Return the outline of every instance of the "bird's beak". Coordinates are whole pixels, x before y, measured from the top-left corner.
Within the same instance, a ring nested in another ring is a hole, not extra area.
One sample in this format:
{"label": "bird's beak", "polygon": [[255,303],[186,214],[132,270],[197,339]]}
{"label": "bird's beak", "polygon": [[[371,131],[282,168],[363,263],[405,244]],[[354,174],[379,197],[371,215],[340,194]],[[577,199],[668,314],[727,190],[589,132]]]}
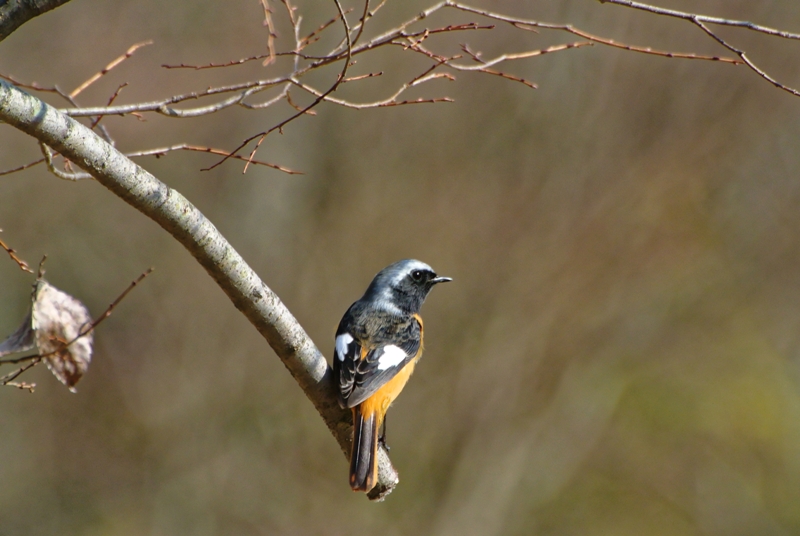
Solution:
{"label": "bird's beak", "polygon": [[452,281],[452,278],[447,277],[443,277],[439,276],[441,277],[437,277],[430,280],[430,283],[435,284],[444,282],[448,282]]}

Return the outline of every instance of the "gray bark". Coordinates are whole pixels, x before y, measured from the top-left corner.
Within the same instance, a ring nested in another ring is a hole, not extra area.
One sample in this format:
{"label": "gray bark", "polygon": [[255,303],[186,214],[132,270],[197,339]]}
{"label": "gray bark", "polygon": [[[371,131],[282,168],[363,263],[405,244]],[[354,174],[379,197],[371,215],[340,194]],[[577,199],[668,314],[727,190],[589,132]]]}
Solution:
{"label": "gray bark", "polygon": [[53,9],[69,1],[70,0],[0,0],[0,42],[7,37],[23,24],[29,20],[37,16]]}

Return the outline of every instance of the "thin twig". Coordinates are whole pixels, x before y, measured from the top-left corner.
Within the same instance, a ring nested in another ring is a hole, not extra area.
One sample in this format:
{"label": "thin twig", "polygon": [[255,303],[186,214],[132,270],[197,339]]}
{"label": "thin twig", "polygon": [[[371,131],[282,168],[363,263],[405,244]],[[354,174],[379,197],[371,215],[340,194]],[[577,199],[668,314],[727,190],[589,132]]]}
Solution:
{"label": "thin twig", "polygon": [[727,49],[737,54],[748,67],[758,75],[772,84],[776,87],[790,93],[795,96],[800,96],[800,91],[791,87],[785,85],[779,82],[757,66],[752,62],[744,51],[735,47],[710,30],[707,25],[700,21],[692,21],[707,34]]}
{"label": "thin twig", "polygon": [[[326,102],[330,102],[347,108],[358,109],[364,109],[390,107],[402,105],[445,102],[453,102],[453,98],[445,97],[399,101],[396,99],[408,89],[420,83],[436,78],[446,78],[452,80],[452,77],[442,73],[434,76],[420,77],[416,77],[409,82],[404,84],[393,94],[387,98],[376,101],[364,103],[357,103],[342,99],[335,98],[329,95],[325,95],[312,87],[297,80],[293,81],[297,87],[317,97],[323,97]],[[432,69],[429,69],[425,71],[427,73]]]}
{"label": "thin twig", "polygon": [[[107,103],[107,106],[111,106],[116,99],[119,95],[122,89],[129,84],[126,82],[118,86],[117,90],[111,96]],[[99,114],[93,121],[89,128],[93,130],[97,126],[104,116]]]}
{"label": "thin twig", "polygon": [[570,24],[556,24],[511,17],[452,1],[446,0],[445,5],[452,8],[510,24],[521,29],[539,28],[567,32],[597,43],[634,52],[672,58],[714,61],[734,64],[738,64],[742,62],[734,58],[700,55],[692,53],[684,53],[655,50],[648,47],[641,47],[625,44],[609,39],[597,36],[576,28]]}
{"label": "thin twig", "polygon": [[33,393],[34,384],[17,383],[13,381],[23,373],[41,362],[42,358],[34,356],[32,362],[7,375],[0,377],[0,385],[17,387],[21,389],[26,389]]}
{"label": "thin twig", "polygon": [[0,176],[15,173],[45,162],[44,158],[39,159],[27,164],[10,169],[6,170],[0,171]]}
{"label": "thin twig", "polygon": [[132,56],[138,49],[153,43],[152,39],[147,41],[138,43],[133,45],[122,55],[115,59],[100,71],[81,84],[69,94],[69,97],[74,99],[78,95],[87,88],[121,63]]}
{"label": "thin twig", "polygon": [[780,30],[756,24],[749,21],[721,18],[669,9],[627,0],[600,0],[601,3],[609,3],[640,10],[655,14],[689,21],[725,48],[737,55],[744,64],[759,76],[776,87],[795,96],[800,96],[800,90],[788,86],[780,82],[760,68],[748,57],[745,51],[731,44],[709,28],[709,24],[743,28],[760,33],[792,40],[800,40],[800,34]]}
{"label": "thin twig", "polygon": [[369,12],[370,0],[364,0],[364,7],[363,11],[357,30],[352,30],[358,32],[348,47],[350,49],[357,43],[361,37],[366,26],[366,22]]}
{"label": "thin twig", "polygon": [[[303,46],[304,47],[316,40],[321,33],[341,18],[341,16],[337,13],[333,18],[322,24],[320,26],[305,37],[303,37],[300,41]],[[345,11],[345,15],[351,12],[353,8],[350,8]]]}
{"label": "thin twig", "polygon": [[19,382],[9,381],[4,384],[4,385],[17,388],[22,390],[26,390],[32,393],[35,391],[36,383]]}
{"label": "thin twig", "polygon": [[113,311],[128,294],[149,275],[154,271],[154,267],[150,267],[141,274],[134,280],[130,284],[106,309],[103,313],[93,320],[89,326],[81,330],[78,336],[76,336],[74,340],[69,342],[68,345],[71,344],[81,337],[85,336],[92,331],[103,321],[111,315]]}
{"label": "thin twig", "polygon": [[[257,109],[263,109],[271,106],[284,99],[288,98],[287,86],[285,86],[279,94],[273,97],[266,101],[259,103],[253,104],[242,101],[239,105],[245,108],[254,110]],[[314,115],[313,112],[309,112],[308,111],[309,115]]]}
{"label": "thin twig", "polygon": [[212,63],[200,65],[180,64],[176,65],[166,64],[162,64],[161,67],[167,69],[183,69],[200,70],[217,68],[221,68],[239,65],[253,61],[262,60],[269,57],[271,54],[263,54],[261,55],[253,56],[237,60],[233,60],[223,63]]}
{"label": "thin twig", "polygon": [[800,34],[780,30],[743,20],[727,19],[663,8],[630,0],[598,0],[602,3],[606,3],[619,5],[645,11],[656,14],[661,15],[688,20],[693,22],[697,21],[706,24],[713,24],[744,28],[757,32],[788,39],[800,40]]}
{"label": "thin twig", "polygon": [[0,77],[8,81],[21,88],[37,91],[57,94],[69,102],[71,102],[69,95],[65,93],[59,88],[57,86],[49,87],[42,86],[36,82],[28,83],[21,82],[10,75],[6,75],[0,74]]}
{"label": "thin twig", "polygon": [[264,20],[263,25],[267,27],[268,31],[268,35],[267,48],[268,52],[264,60],[262,65],[266,66],[274,63],[276,57],[274,43],[277,36],[272,18],[272,13],[267,0],[261,0],[264,13]]}
{"label": "thin twig", "polygon": [[[286,96],[287,102],[290,106],[296,110],[300,111],[304,109],[303,108],[295,103],[292,98],[290,92],[286,92]],[[304,113],[314,116],[317,115],[317,112],[313,110],[308,110]]]}
{"label": "thin twig", "polygon": [[[250,81],[232,85],[209,88],[203,91],[176,95],[160,100],[133,104],[102,107],[79,107],[60,109],[59,111],[72,117],[79,117],[103,115],[125,115],[137,112],[155,112],[170,117],[192,117],[216,112],[233,105],[240,104],[243,99],[262,90],[287,82],[287,76],[273,79]],[[171,105],[206,97],[219,95],[234,92],[241,92],[241,94],[211,106],[182,110],[175,109]]]}
{"label": "thin twig", "polygon": [[11,364],[16,364],[34,359],[38,359],[42,357],[38,353],[36,354],[8,359],[0,359],[0,365]]}
{"label": "thin twig", "polygon": [[[8,254],[13,261],[16,262],[20,269],[24,271],[32,274],[34,273],[27,263],[17,255],[15,250],[7,245],[1,238],[0,240],[0,245]],[[0,232],[2,232],[1,228]]]}
{"label": "thin twig", "polygon": [[592,46],[591,42],[584,41],[557,45],[542,49],[529,51],[518,53],[503,54],[490,60],[480,60],[480,63],[476,65],[469,65],[457,64],[450,61],[444,62],[447,66],[460,71],[469,71],[486,72],[486,68],[496,65],[503,62],[534,57],[554,52],[587,46]]}
{"label": "thin twig", "polygon": [[350,82],[359,81],[368,78],[376,77],[384,75],[383,71],[374,73],[369,73],[362,75],[357,76],[349,77],[343,80],[342,83],[346,83]]}
{"label": "thin twig", "polygon": [[[170,146],[134,152],[125,154],[130,158],[146,156],[152,156],[159,157],[164,155],[169,152],[182,150],[189,151],[203,152],[220,156],[225,156],[229,153],[221,149],[217,149],[208,147],[196,146],[183,143]],[[283,172],[289,174],[303,174],[302,172],[293,170],[276,164],[257,160],[252,160],[253,164],[266,166]],[[234,155],[232,158],[244,161],[248,160],[240,155]]]}
{"label": "thin twig", "polygon": [[[315,99],[310,105],[274,126],[268,130],[250,137],[243,142],[227,156],[205,170],[210,170],[220,165],[239,151],[252,141],[258,138],[259,140],[254,148],[249,155],[248,160],[252,160],[261,144],[267,135],[277,130],[279,131],[287,124],[296,118],[301,116],[324,100],[329,94],[336,90],[346,76],[347,71],[350,65],[352,54],[352,45],[350,39],[350,27],[341,4],[339,0],[333,0],[340,15],[344,26],[347,42],[347,49],[346,60],[341,72],[334,83],[330,87],[327,91]],[[248,164],[243,168],[243,173],[247,171]]]}

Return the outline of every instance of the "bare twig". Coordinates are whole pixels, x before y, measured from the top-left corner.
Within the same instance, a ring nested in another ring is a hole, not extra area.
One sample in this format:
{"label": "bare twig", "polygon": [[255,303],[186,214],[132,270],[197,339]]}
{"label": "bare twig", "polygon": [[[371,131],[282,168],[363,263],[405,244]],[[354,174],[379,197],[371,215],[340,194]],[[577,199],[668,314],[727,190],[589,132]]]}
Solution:
{"label": "bare twig", "polygon": [[[223,150],[207,147],[188,145],[190,144],[177,144],[172,146],[139,151],[126,154],[129,158],[147,156],[154,156],[159,157],[164,155],[169,152],[182,150],[189,151],[203,152],[220,156],[227,156],[228,152]],[[303,174],[302,172],[294,170],[272,163],[256,160],[251,160],[253,164],[266,166],[283,172],[289,174]],[[244,161],[248,160],[240,155],[234,155],[232,158]]]}
{"label": "bare twig", "polygon": [[800,40],[800,34],[789,32],[755,24],[749,21],[722,18],[703,15],[664,8],[628,0],[598,0],[602,3],[614,4],[641,10],[660,15],[663,15],[706,24],[713,24],[744,28],[769,35],[790,39]]}
{"label": "bare twig", "polygon": [[263,62],[263,67],[274,63],[276,57],[275,54],[275,48],[274,43],[277,36],[278,38],[272,18],[272,12],[269,6],[268,0],[261,0],[264,13],[264,20],[263,25],[267,27],[268,31],[268,37],[267,48],[268,52]]}
{"label": "bare twig", "polygon": [[444,5],[458,10],[479,15],[494,20],[505,22],[521,29],[531,29],[536,28],[554,30],[567,32],[600,44],[630,51],[671,58],[690,59],[713,61],[735,64],[742,63],[734,58],[700,55],[692,53],[684,53],[654,50],[649,47],[639,47],[625,44],[609,39],[597,36],[576,28],[570,24],[559,24],[549,23],[512,17],[492,12],[457,2],[447,0]]}
{"label": "bare twig", "polygon": [[800,96],[800,90],[788,86],[780,82],[755,64],[747,55],[745,51],[731,44],[709,28],[709,25],[716,25],[743,28],[756,32],[792,40],[800,40],[800,34],[776,29],[760,25],[747,21],[714,17],[693,13],[684,12],[641,3],[628,0],[598,0],[602,3],[609,3],[640,10],[658,15],[681,19],[692,23],[725,48],[738,56],[744,64],[759,76],[776,87],[795,96]]}
{"label": "bare twig", "polygon": [[364,79],[369,78],[380,76],[384,74],[382,70],[381,72],[371,73],[366,74],[357,76],[349,77],[343,80],[342,83],[346,83],[350,82],[359,81]]}
{"label": "bare twig", "polygon": [[13,76],[0,74],[0,78],[4,79],[23,89],[57,94],[69,102],[72,102],[68,94],[64,93],[58,86],[50,87],[43,86],[35,82],[27,83],[22,82],[14,78]]}
{"label": "bare twig", "polygon": [[38,353],[36,354],[7,359],[0,359],[0,365],[11,364],[16,364],[20,363],[34,359],[38,359],[42,357]]}
{"label": "bare twig", "polygon": [[150,40],[143,42],[137,43],[133,45],[122,55],[115,59],[100,71],[81,84],[69,94],[69,97],[74,99],[78,95],[87,88],[121,63],[130,57],[140,48],[151,44],[154,42]]}
{"label": "bare twig", "polygon": [[[303,110],[303,108],[295,103],[291,97],[291,93],[287,91],[286,94],[287,103],[294,109],[299,111]],[[313,116],[317,115],[316,111],[312,110],[307,110],[304,112],[308,115],[312,115]]]}
{"label": "bare twig", "polygon": [[29,168],[42,163],[46,160],[42,158],[37,160],[36,160],[27,164],[6,170],[0,171],[0,176],[5,175],[12,174]]}
{"label": "bare twig", "polygon": [[[306,36],[301,39],[300,42],[303,48],[317,39],[322,32],[332,25],[341,18],[341,15],[337,13],[333,18],[322,24],[316,29]],[[348,8],[344,13],[345,15],[351,12],[353,8]]]}
{"label": "bare twig", "polygon": [[[470,23],[409,32],[410,27],[444,8],[456,9],[527,30],[546,29],[571,33],[594,43],[636,52],[674,58],[695,59],[736,63],[749,62],[748,58],[731,58],[656,50],[617,42],[613,40],[593,35],[569,25],[555,24],[506,16],[449,0],[437,3],[396,27],[367,41],[360,43],[366,23],[383,4],[371,11],[369,2],[365,2],[359,24],[350,28],[346,18],[347,12],[338,5],[336,16],[305,37],[299,37],[299,19],[294,12],[294,7],[285,0],[284,5],[295,32],[295,48],[289,52],[276,52],[221,64],[167,66],[199,69],[235,65],[256,59],[269,58],[280,55],[293,55],[295,68],[285,76],[218,87],[174,96],[156,101],[119,106],[65,109],[64,112],[75,117],[153,112],[176,118],[194,117],[218,112],[231,106],[240,106],[250,109],[263,109],[286,99],[296,112],[269,129],[249,137],[228,154],[235,155],[254,140],[259,140],[247,160],[252,160],[258,148],[268,134],[281,130],[287,124],[302,115],[306,114],[323,100],[356,108],[398,105],[397,95],[408,88],[400,87],[394,97],[364,104],[350,103],[343,99],[328,98],[343,81],[351,82],[362,78],[341,76],[325,91],[317,90],[299,80],[307,73],[335,62],[344,62],[342,73],[351,65],[353,57],[386,45],[399,45],[417,52],[429,54],[431,58],[455,70],[480,72],[513,80],[535,87],[533,83],[520,77],[491,69],[492,65],[510,60],[534,57],[545,53],[583,46],[583,42],[560,45],[537,51],[515,54],[508,54],[474,65],[464,65],[434,53],[421,45],[433,34],[470,30],[491,30],[493,26]],[[347,30],[341,45],[323,56],[310,56],[301,52],[317,35],[341,18]],[[302,109],[289,100],[289,88],[292,84],[314,95],[314,102]],[[228,93],[236,94],[211,105],[182,109],[175,108],[176,104]],[[278,94],[261,103],[249,103],[247,98],[277,85],[282,88]],[[441,98],[404,101],[409,103],[447,101]],[[274,14],[266,3],[265,8],[270,21]],[[308,64],[300,66],[300,59],[309,60]],[[213,165],[221,164],[225,159]]]}
{"label": "bare twig", "polygon": [[29,391],[29,393],[33,393],[35,391],[36,383],[18,382],[8,381],[5,385],[12,387],[17,387],[18,389],[25,390]]}
{"label": "bare twig", "polygon": [[455,70],[470,72],[468,71],[480,72],[505,78],[514,81],[520,82],[532,88],[537,88],[536,84],[519,77],[502,72],[489,69],[493,66],[503,62],[539,56],[553,52],[562,51],[585,46],[591,46],[592,42],[579,42],[556,45],[543,49],[524,52],[513,54],[503,54],[490,60],[484,60],[467,49],[465,51],[478,63],[475,65],[464,65],[453,62],[455,58],[446,58],[438,56],[418,44],[409,48],[419,52]]}
{"label": "bare twig", "polygon": [[[261,103],[252,104],[244,101],[240,102],[239,105],[245,108],[254,110],[257,109],[263,109],[271,106],[281,101],[281,100],[288,99],[288,95],[287,86],[285,86],[279,94]],[[306,112],[310,115],[314,115],[314,112]]]}
{"label": "bare twig", "polygon": [[[109,99],[106,106],[111,106],[116,99],[119,95],[122,89],[129,84],[126,82],[119,85],[118,87]],[[97,126],[104,116],[100,115],[95,118],[90,126],[92,130]]]}
{"label": "bare twig", "polygon": [[[27,272],[32,274],[34,273],[27,263],[17,255],[15,250],[7,245],[1,238],[0,240],[0,245],[8,254],[13,261],[16,262],[20,269]],[[2,232],[1,228],[0,232]]]}
{"label": "bare twig", "polygon": [[[352,46],[358,43],[361,37],[366,26],[366,21],[368,16],[370,12],[369,8],[370,4],[370,0],[364,0],[364,7],[362,15],[357,29],[351,31],[357,31],[356,35],[352,42],[348,43],[348,50],[352,50]],[[342,13],[343,18],[345,13]]]}
{"label": "bare twig", "polygon": [[737,54],[749,68],[761,77],[772,84],[776,87],[796,96],[800,96],[800,91],[779,82],[774,78],[769,75],[755,64],[747,55],[744,51],[735,47],[710,30],[706,24],[700,21],[694,21],[697,26],[727,49]]}
{"label": "bare twig", "polygon": [[445,97],[398,101],[397,98],[409,88],[420,83],[436,78],[445,78],[452,79],[452,77],[442,73],[441,76],[437,75],[418,79],[416,78],[410,82],[404,84],[393,94],[387,98],[376,101],[365,103],[357,103],[342,99],[334,98],[319,91],[310,86],[299,81],[294,81],[295,85],[299,88],[319,98],[322,97],[326,102],[330,102],[347,108],[358,109],[363,109],[389,107],[412,104],[434,103],[441,102],[453,102],[453,98]]}
{"label": "bare twig", "polygon": [[239,65],[253,61],[259,60],[263,60],[270,57],[270,54],[263,54],[261,55],[253,56],[223,63],[212,63],[200,65],[188,65],[183,63],[176,65],[166,64],[162,64],[161,67],[167,69],[183,69],[200,70],[218,68],[229,67]]}
{"label": "bare twig", "polygon": [[18,383],[13,381],[23,373],[37,365],[42,361],[42,357],[32,356],[33,361],[6,375],[0,377],[0,385],[7,386],[11,386],[27,390],[32,393],[36,384],[29,384],[22,382]]}
{"label": "bare twig", "polygon": [[57,177],[63,180],[76,181],[81,180],[92,179],[91,175],[87,173],[73,173],[61,170],[56,167],[53,161],[53,151],[45,144],[40,142],[39,145],[49,171]]}
{"label": "bare twig", "polygon": [[[133,104],[101,107],[88,107],[60,109],[62,113],[74,117],[81,117],[103,115],[125,115],[137,112],[155,112],[170,117],[193,117],[213,113],[233,105],[240,104],[246,97],[261,91],[289,81],[285,76],[273,79],[250,81],[238,84],[209,88],[203,91],[176,95],[167,98],[154,101]],[[195,100],[206,97],[220,95],[234,92],[242,92],[232,98],[213,105],[183,110],[174,109],[172,105],[191,100]]]}
{"label": "bare twig", "polygon": [[[347,71],[350,65],[352,54],[352,46],[350,38],[350,27],[341,4],[339,0],[333,0],[341,17],[345,30],[347,44],[346,59],[341,72],[334,83],[330,86],[328,90],[318,97],[308,106],[264,132],[255,135],[250,137],[243,142],[227,156],[206,170],[212,169],[220,165],[225,161],[247,145],[252,141],[258,138],[256,145],[249,155],[248,160],[252,160],[261,144],[268,135],[276,130],[280,131],[284,126],[296,118],[301,116],[324,100],[329,94],[336,90],[346,76]],[[248,164],[243,168],[243,173],[247,171]],[[284,0],[287,5],[288,7],[288,0]]]}
{"label": "bare twig", "polygon": [[71,344],[81,337],[85,336],[92,331],[102,322],[111,315],[113,311],[126,296],[149,275],[154,271],[154,268],[150,267],[141,274],[134,280],[128,286],[106,309],[103,313],[93,320],[91,324],[83,329],[75,339],[66,344]]}

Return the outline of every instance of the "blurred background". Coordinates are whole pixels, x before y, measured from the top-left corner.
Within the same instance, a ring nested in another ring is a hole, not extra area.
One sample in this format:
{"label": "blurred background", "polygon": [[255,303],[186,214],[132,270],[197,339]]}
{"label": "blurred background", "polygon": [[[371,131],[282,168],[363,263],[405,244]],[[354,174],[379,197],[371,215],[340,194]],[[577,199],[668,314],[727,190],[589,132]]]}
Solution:
{"label": "blurred background", "polygon": [[[96,316],[147,266],[156,272],[132,292],[96,333],[96,353],[87,375],[72,395],[41,366],[22,377],[38,384],[34,394],[6,387],[0,393],[0,535],[119,535],[313,534],[758,535],[800,534],[800,103],[740,66],[658,57],[594,46],[528,59],[503,68],[538,83],[538,91],[498,77],[458,73],[456,82],[435,81],[414,89],[407,98],[450,96],[457,102],[356,111],[326,104],[266,140],[257,157],[304,172],[298,176],[232,162],[202,173],[216,158],[184,153],[137,161],[198,206],[280,297],[329,357],[338,320],[379,269],[400,258],[417,257],[456,281],[433,292],[425,306],[427,355],[390,413],[388,439],[402,482],[383,504],[349,491],[346,460],[323,423],[276,356],[194,260],[168,234],[93,181],[61,182],[40,166],[0,178],[1,237],[34,266],[46,252],[48,281],[84,301]],[[260,62],[216,71],[167,71],[162,64],[223,62],[264,53],[268,37],[257,0],[177,2],[75,0],[30,22],[0,44],[0,73],[70,91],[138,41],[154,41],[78,97],[81,105],[103,105],[121,82],[129,82],[116,103],[138,102],[221,84],[274,76],[287,64],[264,68]],[[588,0],[484,3],[491,10],[575,26],[626,43],[683,52],[725,53],[692,25]],[[238,108],[204,118],[179,120],[153,116],[103,119],[120,149],[127,152],[182,142],[231,149],[294,111],[283,104],[257,113]],[[346,85],[337,95],[362,102],[384,98],[431,64],[423,58],[388,48],[359,59],[350,75],[384,70],[384,76]],[[465,41],[488,57],[573,41],[572,35],[499,28],[491,32],[465,32],[428,41],[437,52],[455,54]],[[800,31],[800,2],[663,0],[662,5]],[[766,70],[788,85],[800,86],[800,44],[729,29],[719,29]],[[0,336],[13,332],[27,311],[32,277],[0,257]],[[8,169],[39,158],[36,142],[7,126],[0,128],[0,168]],[[391,28],[430,4],[395,0],[377,13],[372,32]],[[335,15],[332,3],[299,3],[305,34]],[[281,4],[272,1],[281,51],[293,47]],[[427,27],[481,19],[448,11],[424,22]],[[324,89],[339,71],[336,66],[307,80]],[[335,25],[314,51],[321,53],[341,38]],[[296,90],[298,104],[312,102]]]}

